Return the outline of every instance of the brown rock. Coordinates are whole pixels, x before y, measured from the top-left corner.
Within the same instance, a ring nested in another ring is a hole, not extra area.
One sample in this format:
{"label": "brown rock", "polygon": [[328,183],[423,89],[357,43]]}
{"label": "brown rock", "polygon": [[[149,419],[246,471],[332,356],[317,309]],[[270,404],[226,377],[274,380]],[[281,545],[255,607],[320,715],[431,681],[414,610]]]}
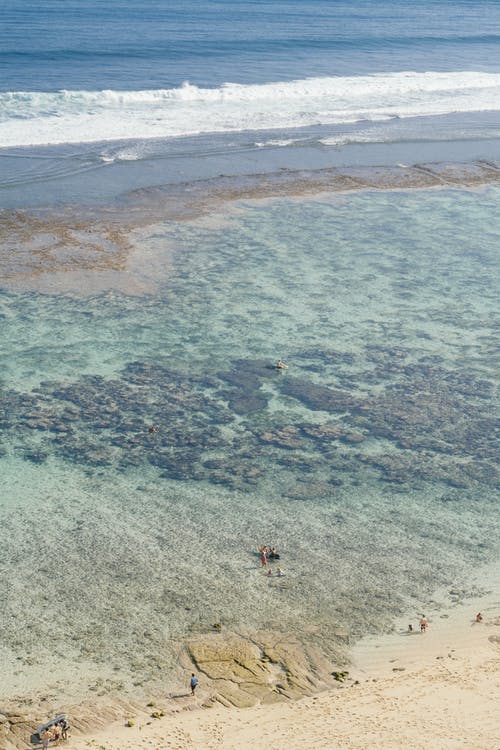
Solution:
{"label": "brown rock", "polygon": [[267,671],[261,660],[261,653],[259,648],[250,642],[237,638],[231,638],[224,640],[208,640],[193,641],[188,644],[188,649],[191,657],[199,669],[212,679],[225,679],[235,683],[252,682],[262,682],[267,675]]}

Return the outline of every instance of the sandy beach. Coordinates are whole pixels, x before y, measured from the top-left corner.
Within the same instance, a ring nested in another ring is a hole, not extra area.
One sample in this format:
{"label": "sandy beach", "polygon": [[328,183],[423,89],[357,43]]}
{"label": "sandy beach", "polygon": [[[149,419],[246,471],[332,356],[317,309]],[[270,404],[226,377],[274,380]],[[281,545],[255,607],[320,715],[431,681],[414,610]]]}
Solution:
{"label": "sandy beach", "polygon": [[361,642],[354,652],[355,663],[346,683],[338,689],[297,701],[247,709],[199,708],[208,696],[203,688],[194,700],[189,696],[178,699],[180,706],[173,709],[164,704],[165,716],[157,720],[151,718],[151,712],[161,710],[160,706],[133,714],[134,727],[127,727],[120,720],[101,731],[73,737],[70,744],[76,750],[92,747],[120,750],[139,748],[208,748],[212,750],[273,747],[277,750],[301,748],[305,746],[359,750],[370,747],[400,750],[424,745],[454,749],[470,747],[485,750],[498,747],[500,723],[498,708],[500,696],[500,610],[493,607],[484,613],[484,622],[478,625],[461,610],[459,615],[433,623],[425,635],[415,632],[411,637],[399,634]]}
{"label": "sandy beach", "polygon": [[[500,724],[498,710],[500,695],[500,605],[497,594],[491,593],[482,599],[470,601],[446,612],[429,616],[430,628],[422,636],[416,623],[412,633],[398,626],[393,634],[367,637],[356,644],[351,653],[352,662],[345,680],[332,689],[293,701],[277,695],[277,702],[243,709],[224,706],[216,697],[216,687],[202,676],[194,698],[188,688],[146,703],[117,700],[113,703],[81,706],[68,709],[72,726],[69,741],[60,744],[72,750],[134,750],[138,748],[183,750],[188,749],[231,750],[272,746],[277,750],[292,750],[311,745],[319,749],[362,750],[366,748],[404,750],[424,745],[453,750],[474,746],[478,750],[490,750],[498,747]],[[39,747],[29,736],[29,722],[19,716],[8,722],[3,716],[1,748]],[[476,607],[481,607],[483,622],[475,622]]]}

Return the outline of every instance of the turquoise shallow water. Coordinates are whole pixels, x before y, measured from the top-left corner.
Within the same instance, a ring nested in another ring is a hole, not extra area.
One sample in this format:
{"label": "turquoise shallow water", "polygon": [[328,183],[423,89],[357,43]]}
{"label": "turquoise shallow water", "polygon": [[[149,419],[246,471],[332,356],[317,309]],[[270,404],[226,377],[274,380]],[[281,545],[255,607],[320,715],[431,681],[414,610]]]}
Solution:
{"label": "turquoise shallow water", "polygon": [[[313,624],[317,641],[328,651],[338,629],[353,634],[389,627],[398,611],[423,608],[439,585],[460,585],[473,568],[498,554],[498,432],[496,391],[498,368],[498,250],[496,232],[500,189],[472,191],[456,190],[363,193],[243,204],[207,221],[159,224],[144,230],[137,241],[144,250],[165,246],[165,272],[154,295],[130,297],[111,292],[92,297],[3,292],[0,298],[2,369],[0,399],[1,503],[0,595],[5,605],[0,652],[5,680],[1,693],[11,697],[40,687],[55,694],[91,687],[99,692],[167,681],[176,663],[175,643],[220,621],[228,630],[285,629],[302,635]],[[279,545],[286,576],[278,581],[260,576],[255,549],[260,542]],[[279,356],[291,364],[282,374],[272,366]]]}

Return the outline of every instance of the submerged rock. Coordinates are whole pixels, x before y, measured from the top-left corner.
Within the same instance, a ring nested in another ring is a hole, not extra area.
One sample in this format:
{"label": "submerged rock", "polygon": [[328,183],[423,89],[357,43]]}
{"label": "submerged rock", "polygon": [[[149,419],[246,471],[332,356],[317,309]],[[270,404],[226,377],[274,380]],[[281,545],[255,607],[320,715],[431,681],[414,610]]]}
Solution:
{"label": "submerged rock", "polygon": [[276,430],[261,432],[258,436],[261,442],[283,448],[294,449],[298,449],[302,447],[298,429],[292,425],[287,425],[274,429]]}
{"label": "submerged rock", "polygon": [[[440,358],[428,356],[415,363],[401,346],[369,347],[357,359],[374,363],[375,371],[359,371],[354,381],[351,357],[339,352],[337,362],[349,364],[349,373],[336,373],[336,381],[347,385],[341,389],[295,377],[277,375],[274,364],[263,359],[235,360],[230,369],[213,375],[182,373],[154,363],[132,362],[117,376],[110,379],[85,374],[73,383],[45,382],[28,394],[0,387],[0,430],[4,431],[9,449],[35,464],[45,461],[51,453],[87,467],[114,466],[121,469],[146,463],[156,466],[165,476],[186,481],[203,478],[236,490],[245,490],[278,463],[291,471],[310,471],[319,466],[329,472],[357,473],[361,465],[373,467],[383,481],[403,486],[409,482],[438,481],[460,489],[478,484],[498,487],[500,478],[496,462],[498,447],[498,422],[492,410],[493,383],[483,377],[474,379],[470,372],[446,368]],[[299,421],[287,405],[290,397],[309,409],[338,415],[338,419]],[[370,450],[352,450],[369,439]],[[370,389],[370,376],[375,375],[376,388]],[[153,435],[148,432],[148,424],[158,426]],[[282,396],[281,412],[273,407]],[[321,361],[321,351],[310,358]],[[213,453],[225,455],[220,463]],[[273,410],[268,408],[272,396]]]}
{"label": "submerged rock", "polygon": [[48,457],[48,453],[40,450],[34,451],[28,451],[24,452],[23,456],[25,460],[29,461],[36,464],[42,464],[46,461]]}
{"label": "submerged rock", "polygon": [[219,396],[228,402],[229,408],[239,415],[249,415],[264,410],[267,406],[269,401],[269,397],[257,390],[253,392],[247,392],[243,391],[221,391]]}
{"label": "submerged rock", "polygon": [[353,431],[349,432],[345,432],[342,437],[343,442],[350,444],[357,444],[363,442],[365,439],[364,435],[358,432]]}
{"label": "submerged rock", "polygon": [[338,439],[344,434],[344,428],[339,422],[330,422],[329,423],[317,424],[310,424],[302,425],[302,431],[309,437],[322,442],[330,442]]}
{"label": "submerged rock", "polygon": [[327,386],[317,384],[294,378],[287,377],[283,381],[282,388],[282,392],[304,403],[309,409],[314,410],[328,411],[334,413],[356,412],[364,403],[363,399],[354,397],[350,392],[333,389]]}

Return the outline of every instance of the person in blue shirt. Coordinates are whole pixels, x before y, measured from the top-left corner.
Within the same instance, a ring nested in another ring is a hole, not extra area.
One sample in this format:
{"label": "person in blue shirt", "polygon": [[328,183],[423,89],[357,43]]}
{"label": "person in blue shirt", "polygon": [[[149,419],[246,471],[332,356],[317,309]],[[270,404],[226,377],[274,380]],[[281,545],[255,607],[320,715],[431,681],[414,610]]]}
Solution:
{"label": "person in blue shirt", "polygon": [[198,679],[195,675],[193,672],[190,681],[191,694],[194,696],[196,687],[197,687],[198,683]]}

